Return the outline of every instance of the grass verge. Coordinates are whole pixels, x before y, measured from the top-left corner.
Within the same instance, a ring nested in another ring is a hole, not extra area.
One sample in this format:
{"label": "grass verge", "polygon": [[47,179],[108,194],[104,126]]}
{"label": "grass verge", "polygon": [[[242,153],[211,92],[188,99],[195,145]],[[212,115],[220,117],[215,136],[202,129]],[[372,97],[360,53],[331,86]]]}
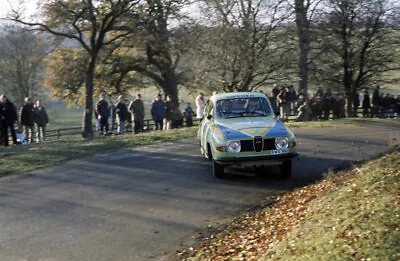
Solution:
{"label": "grass verge", "polygon": [[110,136],[101,136],[89,141],[82,140],[79,135],[67,139],[63,139],[53,142],[42,143],[16,146],[0,147],[0,177],[9,174],[18,173],[35,169],[51,166],[74,159],[101,153],[105,153],[122,149],[132,148],[139,146],[164,142],[173,141],[186,138],[195,137],[197,133],[197,127],[190,128],[175,129],[164,132],[151,132],[135,135],[128,133],[122,135]]}
{"label": "grass verge", "polygon": [[399,223],[400,213],[400,149],[397,147],[390,153],[376,160],[372,160],[350,170],[337,173],[316,184],[310,185],[285,194],[275,199],[275,203],[254,213],[248,213],[236,219],[223,230],[204,239],[198,246],[178,253],[178,259],[183,260],[256,260],[260,261],[273,260],[400,260],[400,227]]}

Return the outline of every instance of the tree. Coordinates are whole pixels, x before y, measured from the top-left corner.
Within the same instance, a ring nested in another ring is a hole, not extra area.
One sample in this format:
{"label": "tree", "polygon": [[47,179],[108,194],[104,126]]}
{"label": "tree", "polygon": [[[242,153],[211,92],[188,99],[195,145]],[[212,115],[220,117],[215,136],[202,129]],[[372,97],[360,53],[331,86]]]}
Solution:
{"label": "tree", "polygon": [[17,104],[23,104],[25,97],[38,95],[40,87],[40,83],[43,75],[43,60],[47,54],[45,51],[46,46],[45,45],[38,36],[22,27],[14,26],[10,26],[2,32],[4,33],[0,38],[0,76],[2,92],[13,98]]}
{"label": "tree", "polygon": [[303,94],[307,95],[308,91],[309,73],[309,55],[311,42],[310,44],[310,35],[311,23],[314,13],[321,1],[322,0],[294,0],[295,19],[297,32],[299,51],[298,61],[299,81],[299,89]]}
{"label": "tree", "polygon": [[171,30],[170,22],[174,19],[178,19],[182,23],[182,17],[179,13],[180,9],[189,1],[185,0],[147,0],[141,7],[141,12],[138,18],[139,22],[131,26],[132,33],[132,37],[131,41],[127,41],[125,46],[112,55],[111,54],[109,62],[113,67],[112,73],[117,73],[121,80],[130,72],[136,72],[156,83],[156,85],[162,89],[165,95],[170,95],[175,106],[179,105],[178,94],[178,89],[179,77],[175,71],[180,60],[180,56],[184,49],[180,47]]}
{"label": "tree", "polygon": [[279,76],[278,70],[287,66],[290,58],[285,55],[289,42],[284,40],[285,30],[282,26],[288,15],[285,5],[280,1],[250,0],[213,0],[204,2],[207,6],[205,17],[209,17],[207,22],[197,27],[199,34],[196,38],[197,44],[198,61],[198,69],[193,74],[196,78],[217,90],[222,90],[226,92],[237,91],[249,91],[256,90],[272,79]]}
{"label": "tree", "polygon": [[124,39],[124,37],[130,33],[123,25],[135,18],[136,8],[140,0],[115,0],[99,1],[89,0],[85,1],[71,0],[46,0],[42,6],[43,18],[44,22],[31,22],[21,19],[17,12],[11,19],[11,20],[57,36],[77,40],[88,56],[85,79],[85,108],[83,122],[83,129],[82,136],[90,140],[93,136],[92,124],[93,110],[93,99],[95,70],[99,55],[104,46]]}
{"label": "tree", "polygon": [[46,75],[43,87],[51,92],[49,96],[60,99],[68,103],[69,106],[85,104],[85,81],[89,57],[85,55],[85,51],[83,49],[67,48],[59,48],[50,54],[45,61],[46,67]]}
{"label": "tree", "polygon": [[318,59],[314,61],[316,76],[319,80],[344,92],[347,102],[347,111],[349,116],[353,116],[353,102],[358,91],[369,86],[374,83],[378,82],[383,73],[389,71],[397,69],[396,61],[399,62],[399,53],[392,51],[399,48],[398,33],[389,26],[392,16],[398,8],[392,8],[390,0],[378,0],[374,1],[364,0],[355,1],[345,0],[328,0],[326,7],[326,12],[321,23],[320,36],[321,50]]}

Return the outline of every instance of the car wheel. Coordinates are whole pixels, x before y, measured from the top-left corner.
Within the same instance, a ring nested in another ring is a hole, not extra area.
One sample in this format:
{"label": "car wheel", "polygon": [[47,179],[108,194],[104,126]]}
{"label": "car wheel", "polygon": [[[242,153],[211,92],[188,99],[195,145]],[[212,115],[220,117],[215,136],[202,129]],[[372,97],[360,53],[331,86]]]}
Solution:
{"label": "car wheel", "polygon": [[280,167],[280,171],[281,177],[286,178],[290,178],[292,170],[292,160],[286,160],[288,161],[284,161]]}
{"label": "car wheel", "polygon": [[213,159],[212,162],[213,169],[213,173],[216,178],[223,178],[225,176],[224,173],[224,166],[218,163]]}

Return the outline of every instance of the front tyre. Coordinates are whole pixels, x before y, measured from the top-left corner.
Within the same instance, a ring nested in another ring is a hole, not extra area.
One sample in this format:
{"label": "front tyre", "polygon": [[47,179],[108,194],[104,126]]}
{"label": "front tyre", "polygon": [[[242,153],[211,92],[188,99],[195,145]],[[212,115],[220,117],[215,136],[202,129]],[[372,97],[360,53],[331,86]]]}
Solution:
{"label": "front tyre", "polygon": [[214,177],[219,178],[224,178],[225,174],[224,173],[224,166],[218,163],[213,159],[212,161],[213,171]]}
{"label": "front tyre", "polygon": [[280,173],[281,177],[286,179],[291,177],[292,167],[292,160],[286,160],[288,161],[284,161],[280,167]]}

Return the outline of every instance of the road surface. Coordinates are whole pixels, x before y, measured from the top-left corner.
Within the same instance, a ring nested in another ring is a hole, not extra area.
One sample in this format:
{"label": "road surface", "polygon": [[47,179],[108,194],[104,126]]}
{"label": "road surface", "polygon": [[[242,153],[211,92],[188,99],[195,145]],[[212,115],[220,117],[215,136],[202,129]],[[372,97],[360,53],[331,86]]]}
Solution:
{"label": "road surface", "polygon": [[223,180],[213,178],[211,163],[201,158],[196,140],[192,139],[137,148],[73,161],[62,165],[7,177],[0,179],[0,261],[122,261],[173,260],[177,249],[185,248],[192,243],[192,238],[212,227],[221,225],[266,197],[313,182],[326,170],[346,165],[350,162],[366,159],[388,150],[392,138],[399,138],[400,128],[394,125],[378,123],[366,126],[347,126],[316,128],[295,128],[300,156],[294,161],[292,178],[288,180],[279,179],[277,168],[267,168],[265,177],[256,177],[250,173],[229,169],[232,175]]}

